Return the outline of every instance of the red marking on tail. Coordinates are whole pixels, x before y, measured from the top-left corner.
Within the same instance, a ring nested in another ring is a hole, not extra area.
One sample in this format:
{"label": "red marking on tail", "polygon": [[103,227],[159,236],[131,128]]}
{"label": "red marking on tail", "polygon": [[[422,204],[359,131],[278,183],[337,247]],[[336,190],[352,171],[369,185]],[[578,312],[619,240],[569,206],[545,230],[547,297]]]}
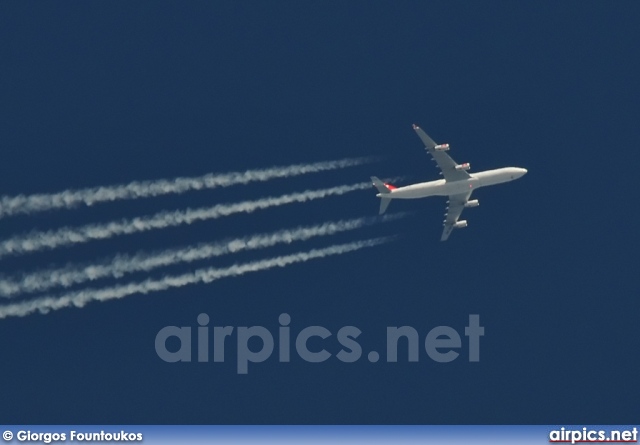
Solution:
{"label": "red marking on tail", "polygon": [[391,184],[385,183],[384,184],[388,189],[393,190],[399,188]]}

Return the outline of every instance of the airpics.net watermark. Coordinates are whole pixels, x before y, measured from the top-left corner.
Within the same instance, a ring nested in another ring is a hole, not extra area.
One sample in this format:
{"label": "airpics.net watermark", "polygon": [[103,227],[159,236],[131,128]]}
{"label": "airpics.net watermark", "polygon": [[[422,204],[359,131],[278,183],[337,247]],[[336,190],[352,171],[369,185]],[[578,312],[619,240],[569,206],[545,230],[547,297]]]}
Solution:
{"label": "airpics.net watermark", "polygon": [[[292,348],[301,360],[311,363],[325,362],[333,357],[344,363],[354,363],[361,359],[364,350],[357,340],[363,331],[354,326],[343,326],[334,334],[328,329],[322,326],[310,326],[291,332],[291,317],[285,313],[281,314],[278,319],[277,337],[264,326],[209,326],[210,319],[207,314],[202,313],[197,316],[197,328],[170,326],[163,327],[155,336],[155,349],[159,358],[168,363],[185,362],[192,362],[192,346],[195,342],[197,362],[206,363],[210,361],[210,351],[214,363],[225,363],[225,348],[236,348],[236,364],[238,374],[248,374],[249,363],[255,364],[265,362],[273,355],[277,345],[277,356],[280,363],[291,362]],[[399,362],[398,346],[401,342],[407,346],[401,348],[404,353],[401,359],[410,362],[418,362],[422,348],[430,360],[440,363],[452,362],[460,356],[463,345],[463,335],[468,346],[468,362],[476,362],[480,361],[480,337],[484,336],[484,327],[480,325],[480,316],[472,313],[462,335],[454,328],[447,326],[437,326],[428,331],[421,343],[418,330],[410,326],[394,326],[386,328],[386,362]],[[373,350],[367,353],[367,360],[372,363],[378,362],[381,358],[379,353]],[[330,341],[337,342],[340,349],[335,355],[324,348],[330,348]]]}

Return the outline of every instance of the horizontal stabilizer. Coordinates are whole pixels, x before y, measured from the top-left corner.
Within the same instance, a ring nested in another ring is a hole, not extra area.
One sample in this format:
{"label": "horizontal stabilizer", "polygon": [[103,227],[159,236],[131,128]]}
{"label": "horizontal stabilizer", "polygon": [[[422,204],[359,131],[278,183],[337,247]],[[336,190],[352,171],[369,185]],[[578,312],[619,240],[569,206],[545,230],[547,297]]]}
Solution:
{"label": "horizontal stabilizer", "polygon": [[382,197],[381,200],[379,214],[380,215],[384,214],[387,208],[391,201],[391,199],[390,198],[386,198]]}
{"label": "horizontal stabilizer", "polygon": [[382,193],[386,194],[391,192],[392,190],[396,188],[396,187],[390,184],[385,183],[378,178],[372,175],[371,179],[375,188],[381,193]]}
{"label": "horizontal stabilizer", "polygon": [[392,190],[396,188],[395,186],[385,183],[378,178],[372,175],[371,179],[374,186],[379,192],[379,195],[381,199],[380,207],[379,211],[379,215],[382,215],[386,210],[389,205],[391,198],[384,196],[390,194]]}

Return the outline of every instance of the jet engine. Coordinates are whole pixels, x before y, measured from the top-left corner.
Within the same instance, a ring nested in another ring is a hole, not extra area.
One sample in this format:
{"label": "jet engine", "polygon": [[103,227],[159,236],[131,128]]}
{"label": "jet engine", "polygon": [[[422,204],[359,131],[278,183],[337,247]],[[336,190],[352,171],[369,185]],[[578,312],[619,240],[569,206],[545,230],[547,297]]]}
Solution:
{"label": "jet engine", "polygon": [[434,149],[437,151],[447,151],[450,149],[449,144],[438,144],[440,145],[435,145]]}
{"label": "jet engine", "polygon": [[467,201],[467,202],[464,207],[468,208],[473,207],[475,207],[479,205],[479,201],[476,199],[477,200],[473,200]]}
{"label": "jet engine", "polygon": [[459,171],[464,170],[469,170],[470,168],[470,163],[464,163],[455,166],[455,169]]}
{"label": "jet engine", "polygon": [[468,224],[466,220],[460,220],[462,221],[457,221],[453,226],[453,228],[463,228],[467,227]]}

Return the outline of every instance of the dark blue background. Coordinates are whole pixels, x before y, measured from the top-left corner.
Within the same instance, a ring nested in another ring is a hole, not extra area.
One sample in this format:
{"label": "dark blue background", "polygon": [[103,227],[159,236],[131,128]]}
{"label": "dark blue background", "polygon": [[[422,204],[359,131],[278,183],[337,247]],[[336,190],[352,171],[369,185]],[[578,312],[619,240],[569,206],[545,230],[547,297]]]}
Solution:
{"label": "dark blue background", "polygon": [[[439,243],[444,199],[393,203],[391,209],[416,212],[407,220],[334,238],[337,243],[391,232],[403,235],[398,242],[361,252],[177,290],[0,321],[0,423],[624,423],[637,421],[638,378],[637,180],[638,147],[640,7],[637,2],[245,2],[162,2],[3,2],[0,7],[0,194],[12,195],[263,167],[356,156],[383,155],[382,163],[332,173],[153,199],[0,220],[2,239],[22,232],[150,214],[163,209],[195,207],[365,180],[371,175],[407,175],[406,183],[438,178],[410,125],[417,122],[437,141],[450,143],[456,161],[470,161],[474,171],[505,166],[524,166],[530,173],[517,182],[477,192],[481,207],[464,211],[470,227]],[[279,313],[290,313],[294,330],[317,324],[336,332],[343,324],[360,327],[363,350],[383,350],[385,326],[412,325],[424,336],[434,325],[450,325],[462,332],[469,313],[478,313],[485,328],[480,363],[469,363],[464,355],[450,364],[434,364],[422,351],[420,363],[368,363],[364,357],[358,363],[278,363],[275,358],[250,368],[248,376],[236,375],[232,354],[226,364],[164,363],[154,354],[154,336],[165,325],[193,326],[200,312],[211,315],[211,325],[263,325],[277,333]],[[5,274],[118,253],[157,249],[378,212],[373,190],[341,197],[4,260],[0,265]],[[157,272],[156,276],[327,245],[335,240],[322,240]]]}

